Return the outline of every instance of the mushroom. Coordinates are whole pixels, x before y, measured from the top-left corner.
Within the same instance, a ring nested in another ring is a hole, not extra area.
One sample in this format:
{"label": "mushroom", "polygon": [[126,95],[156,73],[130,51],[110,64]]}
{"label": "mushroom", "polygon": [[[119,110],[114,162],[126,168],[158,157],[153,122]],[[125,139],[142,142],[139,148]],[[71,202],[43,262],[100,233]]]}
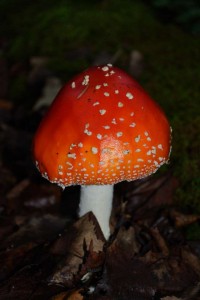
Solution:
{"label": "mushroom", "polygon": [[114,184],[125,180],[130,181],[143,178],[155,172],[162,165],[168,161],[170,153],[170,128],[167,118],[161,109],[134,79],[118,68],[108,65],[91,67],[76,76],[63,87],[55,99],[41,123],[35,135],[33,145],[33,152],[36,164],[42,176],[64,188],[71,185],[81,185],[79,217],[92,210],[96,217],[106,239],[110,236],[109,218],[111,214]]}

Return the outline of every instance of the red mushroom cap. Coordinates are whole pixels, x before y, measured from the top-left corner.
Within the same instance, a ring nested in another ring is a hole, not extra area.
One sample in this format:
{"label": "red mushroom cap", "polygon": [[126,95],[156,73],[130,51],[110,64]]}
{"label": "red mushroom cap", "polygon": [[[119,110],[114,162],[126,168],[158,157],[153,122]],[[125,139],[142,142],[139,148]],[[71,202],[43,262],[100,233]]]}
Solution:
{"label": "red mushroom cap", "polygon": [[167,118],[161,109],[140,86],[137,82],[121,70],[109,64],[101,67],[92,67],[76,76],[64,86],[57,96],[40,125],[34,138],[33,151],[37,166],[44,177],[62,186],[75,185],[113,184],[125,180],[130,181],[147,176],[154,172],[164,163],[168,161],[170,150],[170,128]]}

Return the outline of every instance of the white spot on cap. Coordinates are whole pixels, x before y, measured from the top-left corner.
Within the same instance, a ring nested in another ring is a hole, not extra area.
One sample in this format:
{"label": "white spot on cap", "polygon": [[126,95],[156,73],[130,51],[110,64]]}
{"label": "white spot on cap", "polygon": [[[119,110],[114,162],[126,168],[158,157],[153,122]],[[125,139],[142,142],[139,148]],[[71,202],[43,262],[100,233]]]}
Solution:
{"label": "white spot on cap", "polygon": [[92,134],[92,132],[88,130],[89,127],[89,123],[87,123],[86,125],[85,123],[85,128],[84,133],[88,135],[89,136],[93,135]]}
{"label": "white spot on cap", "polygon": [[117,119],[113,118],[111,123],[113,124],[117,124],[116,120]]}
{"label": "white spot on cap", "polygon": [[98,153],[98,149],[96,147],[92,147],[91,150],[93,154],[97,154]]}
{"label": "white spot on cap", "polygon": [[105,109],[101,109],[103,110],[99,110],[99,112],[102,116],[103,115],[107,112],[106,111]]}
{"label": "white spot on cap", "polygon": [[125,155],[129,154],[130,152],[130,150],[124,150],[123,153]]}
{"label": "white spot on cap", "polygon": [[159,163],[156,161],[154,161],[155,166],[159,166]]}
{"label": "white spot on cap", "polygon": [[110,129],[110,126],[106,125],[101,127],[103,127],[103,128],[107,130]]}
{"label": "white spot on cap", "polygon": [[103,86],[108,86],[108,83],[103,83]]}
{"label": "white spot on cap", "polygon": [[76,159],[76,153],[69,153],[66,155],[70,158]]}
{"label": "white spot on cap", "polygon": [[89,136],[93,135],[92,134],[92,132],[86,129],[85,128],[84,133],[87,134]]}
{"label": "white spot on cap", "polygon": [[77,147],[75,146],[77,145],[72,143],[70,146],[70,150],[71,150],[75,147]]}
{"label": "white spot on cap", "polygon": [[83,143],[79,143],[78,146],[78,147],[82,148],[83,147]]}
{"label": "white spot on cap", "polygon": [[110,69],[106,66],[105,66],[101,68],[103,69],[102,70],[106,72],[107,71]]}
{"label": "white spot on cap", "polygon": [[100,104],[99,102],[96,102],[92,105],[95,106],[96,106]]}
{"label": "white spot on cap", "polygon": [[130,116],[134,116],[134,112],[132,112],[131,111]]}
{"label": "white spot on cap", "polygon": [[119,119],[122,123],[124,120],[124,118],[119,118]]}
{"label": "white spot on cap", "polygon": [[121,132],[117,132],[116,136],[119,137],[120,137],[124,134]]}
{"label": "white spot on cap", "polygon": [[97,134],[97,137],[100,141],[102,139],[102,135],[101,134]]}
{"label": "white spot on cap", "polygon": [[150,149],[146,154],[149,155],[153,154],[152,153]]}
{"label": "white spot on cap", "polygon": [[72,82],[71,87],[74,89],[76,86],[75,82]]}
{"label": "white spot on cap", "polygon": [[162,144],[160,144],[158,145],[158,149],[164,150],[163,149],[163,148]]}
{"label": "white spot on cap", "polygon": [[148,132],[146,131],[144,132],[145,136],[148,136]]}
{"label": "white spot on cap", "polygon": [[85,75],[84,78],[83,83],[82,81],[82,85],[88,85],[89,81],[89,75]]}
{"label": "white spot on cap", "polygon": [[118,107],[123,107],[125,105],[121,102],[118,102]]}
{"label": "white spot on cap", "polygon": [[115,90],[115,94],[119,94],[119,90]]}
{"label": "white spot on cap", "polygon": [[142,151],[140,150],[142,149],[136,149],[135,152],[137,152],[137,153]]}
{"label": "white spot on cap", "polygon": [[131,127],[135,127],[136,125],[136,123],[132,123],[128,126]]}
{"label": "white spot on cap", "polygon": [[129,91],[127,94],[126,92],[126,97],[131,100],[132,98],[133,100],[133,96]]}
{"label": "white spot on cap", "polygon": [[104,92],[104,96],[109,97],[111,95],[107,92]]}
{"label": "white spot on cap", "polygon": [[156,149],[152,147],[153,149],[150,151],[154,154],[156,154]]}
{"label": "white spot on cap", "polygon": [[149,137],[147,137],[147,141],[151,141],[151,138]]}
{"label": "white spot on cap", "polygon": [[96,85],[95,88],[97,90],[101,88],[101,85]]}
{"label": "white spot on cap", "polygon": [[135,136],[135,141],[136,143],[140,141],[140,136],[139,134],[136,138]]}

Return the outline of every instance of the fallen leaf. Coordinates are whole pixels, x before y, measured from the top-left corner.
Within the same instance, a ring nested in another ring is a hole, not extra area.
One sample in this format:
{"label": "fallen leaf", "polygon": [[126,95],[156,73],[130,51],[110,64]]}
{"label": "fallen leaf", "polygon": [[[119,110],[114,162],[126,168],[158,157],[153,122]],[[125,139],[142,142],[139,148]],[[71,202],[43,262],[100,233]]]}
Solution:
{"label": "fallen leaf", "polygon": [[199,215],[191,214],[184,214],[173,209],[170,213],[171,217],[174,221],[175,222],[175,226],[179,227],[183,227],[189,225],[198,221],[199,219],[200,221],[200,217]]}
{"label": "fallen leaf", "polygon": [[82,300],[84,299],[82,295],[80,294],[81,290],[77,290],[79,291],[68,292],[64,292],[57,295],[51,298],[51,300]]}
{"label": "fallen leaf", "polygon": [[149,230],[152,236],[153,237],[156,244],[159,249],[159,250],[163,255],[164,256],[168,256],[169,254],[169,248],[166,243],[166,241],[162,236],[159,231],[157,227],[155,228],[150,228],[150,230]]}
{"label": "fallen leaf", "polygon": [[[74,281],[78,281],[88,272],[88,268],[96,268],[96,262],[99,267],[103,262],[104,256],[103,251],[105,240],[98,223],[96,219],[92,213],[88,213],[77,221],[70,230],[66,231],[55,243],[52,247],[51,252],[58,255],[59,254],[63,256],[58,267],[55,271],[50,280],[50,284],[61,284],[70,287],[74,286]],[[85,268],[83,267],[85,262],[87,262],[87,266]]]}

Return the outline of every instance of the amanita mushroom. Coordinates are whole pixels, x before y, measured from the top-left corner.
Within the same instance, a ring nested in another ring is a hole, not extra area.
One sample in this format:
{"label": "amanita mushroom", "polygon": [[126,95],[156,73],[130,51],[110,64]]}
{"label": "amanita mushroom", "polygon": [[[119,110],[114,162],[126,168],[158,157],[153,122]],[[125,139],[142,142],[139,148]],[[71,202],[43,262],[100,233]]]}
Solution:
{"label": "amanita mushroom", "polygon": [[112,206],[113,192],[113,185],[124,180],[130,181],[145,177],[155,172],[162,165],[168,161],[170,152],[170,128],[167,118],[161,109],[142,88],[139,84],[123,71],[109,64],[104,66],[92,67],[76,76],[64,86],[57,96],[40,125],[35,136],[33,146],[33,152],[36,164],[42,176],[64,188],[71,185],[81,185],[80,208],[79,215],[81,216],[90,211],[94,212],[106,239],[110,236],[109,220]]}

